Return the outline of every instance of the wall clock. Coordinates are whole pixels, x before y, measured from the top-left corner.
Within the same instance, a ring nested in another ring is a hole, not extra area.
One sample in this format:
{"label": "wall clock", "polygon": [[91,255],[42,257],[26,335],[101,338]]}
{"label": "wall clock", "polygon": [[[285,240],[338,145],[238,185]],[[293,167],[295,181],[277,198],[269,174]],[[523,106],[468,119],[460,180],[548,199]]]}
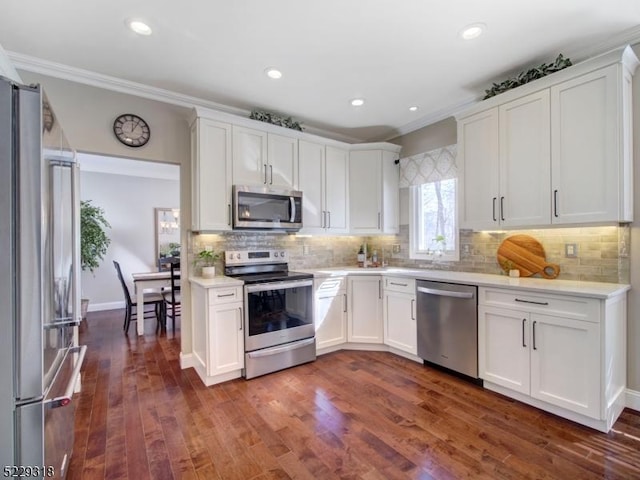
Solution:
{"label": "wall clock", "polygon": [[146,121],[140,117],[134,114],[122,114],[115,119],[113,126],[113,131],[117,139],[122,143],[130,147],[141,147],[149,141],[150,137],[150,128]]}

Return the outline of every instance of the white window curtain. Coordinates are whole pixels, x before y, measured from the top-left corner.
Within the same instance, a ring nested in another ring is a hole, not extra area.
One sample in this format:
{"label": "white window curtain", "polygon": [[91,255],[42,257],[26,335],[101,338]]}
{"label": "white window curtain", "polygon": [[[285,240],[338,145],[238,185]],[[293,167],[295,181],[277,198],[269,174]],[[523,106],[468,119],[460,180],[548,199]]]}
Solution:
{"label": "white window curtain", "polygon": [[458,170],[456,164],[457,145],[456,144],[418,154],[400,159],[400,188],[405,188],[438,181],[447,180],[453,178],[458,178]]}

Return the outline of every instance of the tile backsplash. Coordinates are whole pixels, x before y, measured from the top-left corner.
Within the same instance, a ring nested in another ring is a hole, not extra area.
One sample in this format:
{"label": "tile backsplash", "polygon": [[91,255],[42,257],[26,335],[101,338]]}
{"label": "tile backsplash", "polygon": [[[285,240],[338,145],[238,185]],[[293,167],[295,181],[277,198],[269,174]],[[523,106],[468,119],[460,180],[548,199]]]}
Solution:
{"label": "tile backsplash", "polygon": [[[630,283],[630,263],[628,254],[630,229],[626,226],[567,228],[490,232],[477,232],[466,230],[460,231],[460,260],[456,262],[415,260],[409,259],[409,225],[401,225],[399,235],[358,237],[354,236],[309,236],[254,232],[232,232],[221,234],[191,234],[188,249],[188,260],[192,261],[194,255],[206,246],[211,246],[217,251],[236,250],[285,249],[289,252],[291,269],[353,266],[357,265],[357,253],[361,244],[366,241],[371,252],[375,248],[380,256],[391,266],[417,267],[421,268],[499,274],[504,274],[496,261],[496,253],[500,244],[506,237],[516,234],[526,234],[538,239],[545,249],[546,261],[560,265],[559,279],[619,283]],[[565,258],[565,244],[577,244],[577,257]],[[400,253],[392,253],[393,244],[400,244]],[[217,265],[219,272],[223,271],[223,259]]]}

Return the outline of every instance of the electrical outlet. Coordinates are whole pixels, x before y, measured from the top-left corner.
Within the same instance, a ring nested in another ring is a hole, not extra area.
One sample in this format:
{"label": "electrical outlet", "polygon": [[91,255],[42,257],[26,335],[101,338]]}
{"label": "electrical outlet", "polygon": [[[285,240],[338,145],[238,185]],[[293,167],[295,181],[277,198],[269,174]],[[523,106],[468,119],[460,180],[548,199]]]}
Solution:
{"label": "electrical outlet", "polygon": [[392,253],[397,254],[401,252],[400,244],[393,244],[392,247]]}
{"label": "electrical outlet", "polygon": [[310,246],[308,245],[303,245],[303,255],[309,255],[310,253]]}
{"label": "electrical outlet", "polygon": [[213,251],[213,246],[211,245],[205,245],[204,248],[205,251]]}
{"label": "electrical outlet", "polygon": [[569,244],[565,244],[565,257],[570,258],[575,258],[578,256],[577,253],[577,244],[573,243],[567,243]]}

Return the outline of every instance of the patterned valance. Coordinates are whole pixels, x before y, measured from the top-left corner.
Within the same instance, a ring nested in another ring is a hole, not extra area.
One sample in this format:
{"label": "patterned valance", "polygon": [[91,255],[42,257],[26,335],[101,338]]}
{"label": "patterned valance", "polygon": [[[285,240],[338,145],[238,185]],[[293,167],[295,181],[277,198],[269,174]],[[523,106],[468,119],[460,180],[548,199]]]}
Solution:
{"label": "patterned valance", "polygon": [[421,184],[449,179],[458,177],[458,172],[456,164],[457,145],[454,144],[427,152],[400,159],[400,188],[404,188]]}

